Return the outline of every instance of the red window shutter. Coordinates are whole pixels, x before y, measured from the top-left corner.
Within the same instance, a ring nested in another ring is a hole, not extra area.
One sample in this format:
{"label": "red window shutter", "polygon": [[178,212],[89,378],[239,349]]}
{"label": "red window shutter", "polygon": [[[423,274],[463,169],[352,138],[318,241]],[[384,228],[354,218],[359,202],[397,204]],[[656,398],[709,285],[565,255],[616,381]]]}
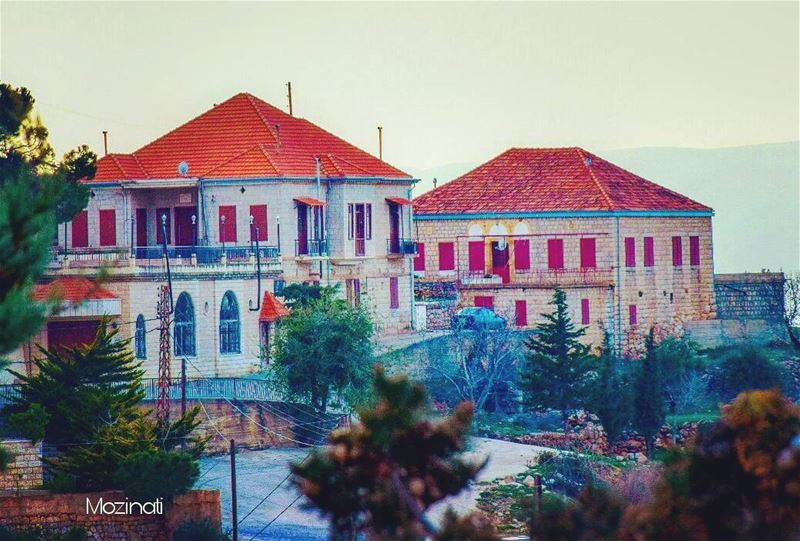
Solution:
{"label": "red window shutter", "polygon": [[581,268],[596,268],[596,239],[592,238],[580,238],[580,246]]}
{"label": "red window shutter", "polygon": [[414,271],[418,271],[421,272],[425,271],[425,243],[417,243],[417,253],[414,259]]}
{"label": "red window shutter", "polygon": [[455,270],[455,266],[454,243],[450,242],[441,242],[438,244],[439,260],[439,271],[450,271]]}
{"label": "red window shutter", "polygon": [[672,236],[672,256],[673,266],[677,267],[682,266],[682,238],[679,236]]}
{"label": "red window shutter", "polygon": [[158,208],[156,211],[156,239],[158,244],[163,244],[162,225],[162,217],[166,216],[166,226],[167,244],[171,243],[171,208]]}
{"label": "red window shutter", "polygon": [[653,237],[644,237],[644,267],[654,267],[654,241]]}
{"label": "red window shutter", "polygon": [[700,266],[700,240],[699,236],[691,236],[689,240],[690,240],[690,262],[691,266]]}
{"label": "red window shutter", "polygon": [[563,239],[548,239],[547,243],[548,249],[548,269],[564,269],[564,262]]}
{"label": "red window shutter", "polygon": [[115,209],[101,209],[99,212],[99,238],[100,246],[116,246],[116,224]]}
{"label": "red window shutter", "polygon": [[[259,240],[259,242],[266,241],[268,237],[267,230],[267,205],[251,205],[249,209],[250,210],[250,214],[253,218],[253,222],[250,233],[251,241]],[[256,239],[256,228],[258,228],[258,239]]]}
{"label": "red window shutter", "polygon": [[631,237],[625,237],[625,267],[635,267],[636,265],[635,238]]}
{"label": "red window shutter", "polygon": [[515,322],[516,326],[523,327],[528,325],[527,318],[527,304],[526,300],[515,300]]}
{"label": "red window shutter", "polygon": [[147,246],[147,208],[136,208],[136,245],[140,247]]}
{"label": "red window shutter", "polygon": [[237,242],[236,212],[236,206],[219,206],[219,232],[220,242]]}
{"label": "red window shutter", "polygon": [[530,251],[530,241],[526,239],[515,239],[514,244],[515,270],[528,270],[531,268]]}
{"label": "red window shutter", "polygon": [[399,308],[399,301],[398,278],[396,277],[390,277],[389,281],[390,303],[390,308],[395,309]]}
{"label": "red window shutter", "polygon": [[72,238],[72,248],[88,247],[88,211],[81,211],[73,217],[71,226]]}
{"label": "red window shutter", "polygon": [[472,272],[485,273],[485,245],[484,241],[471,241],[468,243],[469,271]]}
{"label": "red window shutter", "polygon": [[493,296],[476,296],[474,299],[474,303],[476,307],[482,307],[487,308],[493,310],[494,308],[493,300]]}
{"label": "red window shutter", "polygon": [[638,321],[637,308],[637,306],[633,304],[630,305],[629,306],[629,323],[632,327],[633,326],[637,325]]}
{"label": "red window shutter", "polygon": [[581,325],[589,325],[591,320],[590,313],[590,308],[589,299],[585,298],[581,300]]}

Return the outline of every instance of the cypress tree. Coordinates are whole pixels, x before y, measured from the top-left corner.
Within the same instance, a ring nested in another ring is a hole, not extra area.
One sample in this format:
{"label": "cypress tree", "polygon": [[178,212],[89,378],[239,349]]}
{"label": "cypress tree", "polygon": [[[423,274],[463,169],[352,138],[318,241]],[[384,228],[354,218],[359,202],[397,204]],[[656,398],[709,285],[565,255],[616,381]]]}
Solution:
{"label": "cypress tree", "polygon": [[638,370],[635,386],[634,397],[634,416],[633,420],[634,428],[645,437],[647,456],[652,459],[654,447],[654,439],[663,425],[666,417],[661,372],[655,352],[654,330],[651,328],[645,340],[645,355]]}

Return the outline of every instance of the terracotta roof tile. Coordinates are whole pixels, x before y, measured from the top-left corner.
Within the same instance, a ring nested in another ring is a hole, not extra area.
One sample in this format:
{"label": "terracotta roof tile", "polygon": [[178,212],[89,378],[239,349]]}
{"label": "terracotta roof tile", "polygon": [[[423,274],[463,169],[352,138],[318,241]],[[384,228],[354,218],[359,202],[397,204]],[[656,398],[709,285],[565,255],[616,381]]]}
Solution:
{"label": "terracotta roof tile", "polygon": [[85,300],[100,299],[116,299],[117,297],[95,282],[85,277],[76,276],[74,277],[60,277],[48,283],[36,284],[32,294],[32,300],[40,302],[55,298],[59,300],[74,303],[78,303]]}
{"label": "terracotta roof tile", "polygon": [[285,307],[281,301],[276,298],[271,292],[265,292],[263,297],[259,320],[262,321],[273,322],[281,318],[289,315],[289,310]]}
{"label": "terracotta roof tile", "polygon": [[458,178],[414,199],[415,214],[532,212],[561,211],[678,210],[711,211],[708,207],[638,176],[580,148],[565,148],[535,149],[513,148]]}

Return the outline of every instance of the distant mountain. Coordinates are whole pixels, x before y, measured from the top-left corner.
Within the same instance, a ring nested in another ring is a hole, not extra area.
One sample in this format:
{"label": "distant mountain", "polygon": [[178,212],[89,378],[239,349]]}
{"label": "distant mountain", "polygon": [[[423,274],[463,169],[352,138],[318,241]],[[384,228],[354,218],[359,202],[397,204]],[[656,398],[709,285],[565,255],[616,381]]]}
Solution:
{"label": "distant mountain", "polygon": [[[800,142],[781,143],[710,149],[676,148],[637,148],[596,152],[601,156],[641,176],[685,195],[714,208],[714,255],[716,272],[757,272],[763,269],[800,270]],[[418,196],[432,188],[432,179],[437,177],[439,185],[475,168],[480,162],[451,164],[425,170],[404,169],[421,180],[413,192]]]}

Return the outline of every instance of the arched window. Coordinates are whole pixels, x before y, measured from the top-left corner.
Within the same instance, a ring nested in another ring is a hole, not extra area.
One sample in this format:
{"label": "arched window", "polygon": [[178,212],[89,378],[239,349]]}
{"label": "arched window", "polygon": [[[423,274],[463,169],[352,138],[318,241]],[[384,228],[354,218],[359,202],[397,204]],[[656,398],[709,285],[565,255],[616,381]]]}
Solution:
{"label": "arched window", "polygon": [[136,320],[134,341],[135,345],[135,357],[138,359],[146,359],[146,332],[145,321],[143,315],[139,314]]}
{"label": "arched window", "polygon": [[174,308],[174,352],[176,356],[196,356],[195,337],[195,321],[194,308],[190,297],[186,292],[182,292],[179,296]]}
{"label": "arched window", "polygon": [[220,340],[220,353],[240,353],[240,325],[238,304],[235,296],[232,291],[227,291],[223,297],[220,310],[219,332]]}

